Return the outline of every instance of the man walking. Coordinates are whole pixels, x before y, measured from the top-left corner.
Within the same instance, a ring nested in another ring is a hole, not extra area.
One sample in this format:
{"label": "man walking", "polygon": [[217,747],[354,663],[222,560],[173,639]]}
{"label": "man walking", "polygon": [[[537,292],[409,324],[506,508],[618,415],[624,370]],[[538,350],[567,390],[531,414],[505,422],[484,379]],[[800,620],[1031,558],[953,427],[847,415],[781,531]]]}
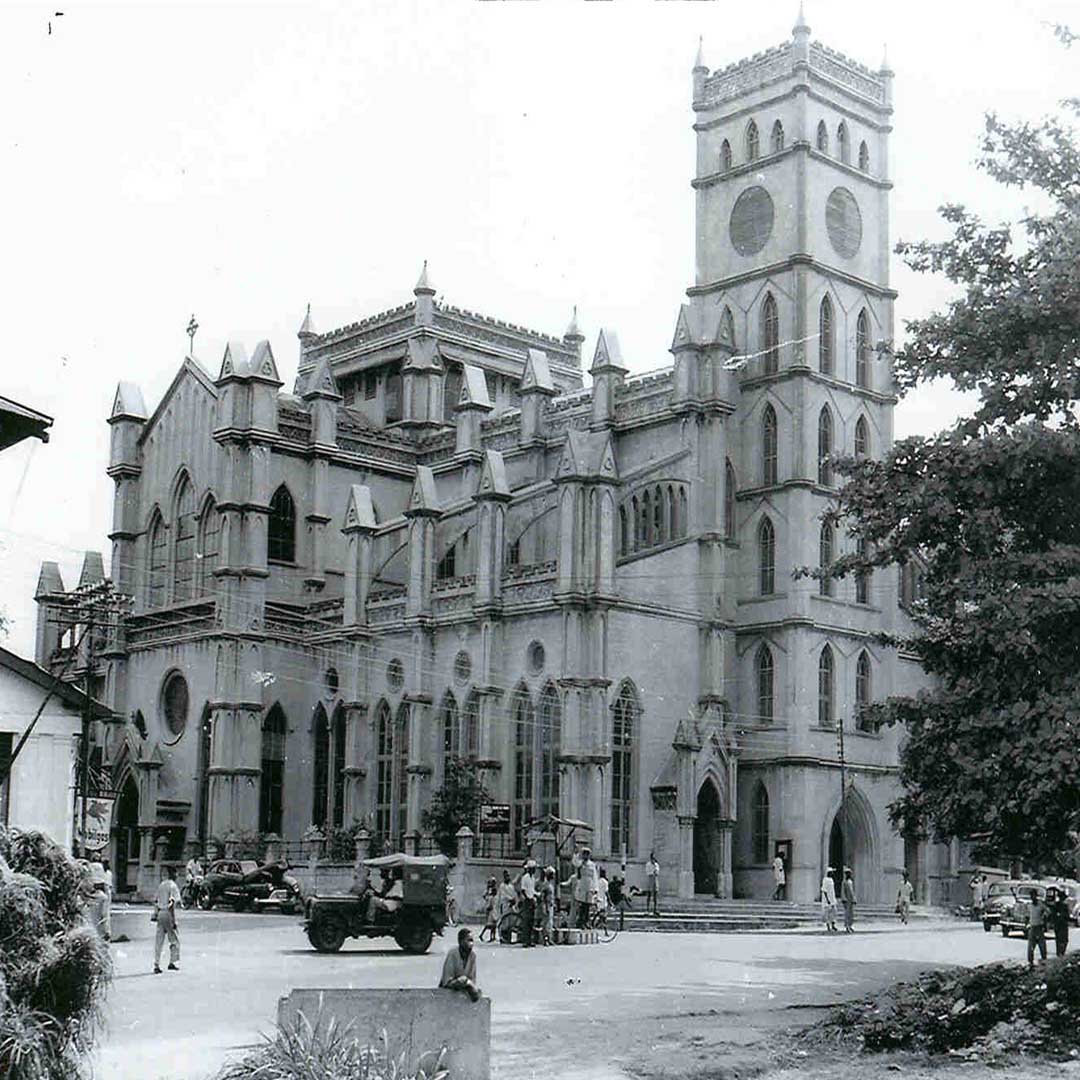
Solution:
{"label": "man walking", "polygon": [[519,934],[522,946],[527,948],[533,946],[533,941],[536,913],[536,882],[533,875],[536,865],[534,861],[529,860],[525,865],[518,884],[521,892],[521,898],[519,910]]}
{"label": "man walking", "polygon": [[842,885],[842,893],[841,898],[844,910],[844,927],[845,933],[853,933],[854,912],[856,900],[851,868],[845,867]]}
{"label": "man walking", "polygon": [[773,861],[774,887],[773,901],[783,900],[786,889],[786,878],[784,861],[780,852],[778,850]]}
{"label": "man walking", "polygon": [[1047,951],[1045,938],[1046,920],[1047,914],[1045,901],[1037,892],[1032,895],[1029,905],[1027,956],[1029,967],[1034,967],[1034,954],[1037,947],[1040,953],[1041,961],[1045,964],[1047,957]]}
{"label": "man walking", "polygon": [[180,893],[175,881],[175,869],[169,865],[166,869],[166,876],[158,887],[155,900],[156,930],[153,973],[161,974],[160,957],[165,938],[168,937],[170,952],[169,971],[179,970],[180,948],[176,920],[176,910],[180,904]]}
{"label": "man walking", "polygon": [[1047,889],[1047,920],[1054,933],[1056,956],[1061,957],[1067,954],[1069,934],[1070,914],[1067,894],[1063,887],[1053,886]]}
{"label": "man walking", "polygon": [[473,932],[467,927],[463,927],[459,930],[457,947],[449,951],[446,955],[440,980],[439,987],[466,992],[474,1003],[479,1000],[481,993],[477,984],[477,961],[473,946]]}
{"label": "man walking", "polygon": [[902,923],[907,924],[909,919],[910,909],[914,891],[907,870],[902,870],[902,880],[899,886],[897,897],[896,908]]}
{"label": "man walking", "polygon": [[984,878],[979,874],[975,873],[972,877],[970,884],[972,892],[972,898],[971,915],[972,921],[978,921],[981,917],[985,888]]}
{"label": "man walking", "polygon": [[821,899],[823,920],[828,933],[836,932],[836,913],[837,901],[835,889],[835,883],[832,876],[835,868],[827,867],[821,886]]}
{"label": "man walking", "polygon": [[598,892],[596,867],[591,858],[591,851],[588,847],[582,850],[582,862],[578,869],[578,876],[576,880],[574,895],[578,905],[578,927],[584,930],[589,927],[592,905],[596,904],[596,897]]}
{"label": "man walking", "polygon": [[655,856],[651,851],[645,868],[646,884],[646,915],[651,910],[654,915],[658,916],[658,893],[660,868]]}

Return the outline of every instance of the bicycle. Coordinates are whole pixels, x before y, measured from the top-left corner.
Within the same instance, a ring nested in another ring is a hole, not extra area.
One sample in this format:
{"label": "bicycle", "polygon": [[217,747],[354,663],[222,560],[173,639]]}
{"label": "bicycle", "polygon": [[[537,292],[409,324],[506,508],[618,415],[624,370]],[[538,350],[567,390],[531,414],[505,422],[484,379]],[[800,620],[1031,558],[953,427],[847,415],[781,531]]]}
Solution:
{"label": "bicycle", "polygon": [[597,931],[601,942],[608,943],[614,940],[619,934],[618,924],[613,920],[609,925],[608,918],[610,908],[602,911],[598,910],[592,911],[589,917],[589,928]]}
{"label": "bicycle", "polygon": [[497,936],[500,943],[511,944],[515,939],[514,935],[520,931],[520,914],[515,908],[503,914],[498,921],[497,928]]}

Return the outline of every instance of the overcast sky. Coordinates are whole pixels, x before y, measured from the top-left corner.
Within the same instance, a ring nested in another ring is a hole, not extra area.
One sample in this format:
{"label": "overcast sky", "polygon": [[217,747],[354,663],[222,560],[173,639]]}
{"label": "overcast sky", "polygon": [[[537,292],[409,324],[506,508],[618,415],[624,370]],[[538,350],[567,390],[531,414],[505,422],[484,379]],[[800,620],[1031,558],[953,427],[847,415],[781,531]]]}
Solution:
{"label": "overcast sky", "polygon": [[[45,4],[0,9],[0,173],[4,189],[0,293],[6,313],[0,392],[55,417],[49,444],[28,441],[0,456],[0,604],[15,621],[6,646],[33,654],[34,587],[41,559],[57,560],[70,587],[87,547],[107,551],[112,502],[106,419],[118,379],[136,380],[151,411],[184,357],[188,318],[197,316],[196,356],[216,375],[226,338],[270,339],[289,389],[295,372],[298,328],[308,301],[323,332],[409,299],[423,259],[444,301],[560,335],[577,303],[589,357],[600,325],[615,327],[632,370],[664,366],[678,304],[693,275],[691,74],[699,34],[714,69],[789,38],[797,3],[540,0],[533,2],[361,0],[338,4],[135,5]],[[972,168],[986,109],[1035,119],[1075,92],[1080,48],[1065,51],[1052,37],[1050,23],[1080,23],[1074,1],[909,0],[903,4],[808,0],[805,11],[815,38],[876,69],[886,48],[895,76],[893,239],[944,235],[935,210],[944,201],[965,202],[994,220],[1017,216],[1025,196],[1003,192]],[[896,434],[934,431],[956,417],[957,398],[935,387],[899,405]],[[893,259],[899,325],[948,299],[943,283],[914,277]]]}

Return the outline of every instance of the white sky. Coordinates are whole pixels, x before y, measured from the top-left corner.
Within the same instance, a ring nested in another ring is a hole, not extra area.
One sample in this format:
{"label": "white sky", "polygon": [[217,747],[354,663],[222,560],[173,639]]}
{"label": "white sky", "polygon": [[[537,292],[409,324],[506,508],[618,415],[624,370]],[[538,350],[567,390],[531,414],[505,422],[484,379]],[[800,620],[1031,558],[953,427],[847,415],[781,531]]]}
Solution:
{"label": "white sky", "polygon": [[[50,444],[28,441],[0,455],[0,605],[15,621],[5,645],[32,656],[35,582],[41,559],[59,560],[66,585],[74,585],[85,547],[107,551],[112,502],[106,419],[118,379],[137,381],[151,411],[185,355],[187,319],[198,316],[197,356],[215,374],[226,338],[270,339],[289,389],[296,369],[296,332],[308,300],[323,332],[408,299],[424,258],[445,301],[559,335],[577,302],[589,357],[600,325],[615,327],[632,370],[664,366],[678,304],[693,275],[691,74],[699,33],[714,69],[787,39],[797,11],[795,0],[756,3],[550,0],[531,3],[466,0],[359,0],[338,4],[137,4],[107,7],[58,1],[52,6],[0,7],[0,175],[3,179],[0,293],[6,313],[0,392],[55,417]],[[992,220],[1016,216],[1025,199],[973,172],[985,109],[1034,120],[1075,92],[1080,48],[1062,49],[1046,24],[1080,22],[1075,0],[857,2],[808,0],[805,11],[815,38],[876,69],[886,43],[895,78],[893,239],[945,235],[934,211],[944,201],[965,202]],[[936,430],[955,418],[956,397],[931,388],[900,404],[896,435]],[[941,283],[917,278],[894,261],[898,322],[931,311],[948,296]]]}

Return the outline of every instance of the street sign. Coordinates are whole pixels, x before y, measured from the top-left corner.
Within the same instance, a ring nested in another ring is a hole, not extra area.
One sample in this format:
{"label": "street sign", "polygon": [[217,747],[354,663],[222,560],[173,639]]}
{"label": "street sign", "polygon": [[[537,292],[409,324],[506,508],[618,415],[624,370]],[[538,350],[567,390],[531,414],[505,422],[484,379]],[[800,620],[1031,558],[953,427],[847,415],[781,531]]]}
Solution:
{"label": "street sign", "polygon": [[82,835],[81,824],[83,819],[82,804],[84,799],[80,796],[76,798],[75,819],[75,829],[79,845],[87,851],[99,851],[106,848],[109,842],[113,802],[113,798],[90,797],[86,799],[86,835]]}
{"label": "street sign", "polygon": [[487,835],[508,835],[510,831],[511,809],[510,804],[482,804],[479,809],[479,833]]}

